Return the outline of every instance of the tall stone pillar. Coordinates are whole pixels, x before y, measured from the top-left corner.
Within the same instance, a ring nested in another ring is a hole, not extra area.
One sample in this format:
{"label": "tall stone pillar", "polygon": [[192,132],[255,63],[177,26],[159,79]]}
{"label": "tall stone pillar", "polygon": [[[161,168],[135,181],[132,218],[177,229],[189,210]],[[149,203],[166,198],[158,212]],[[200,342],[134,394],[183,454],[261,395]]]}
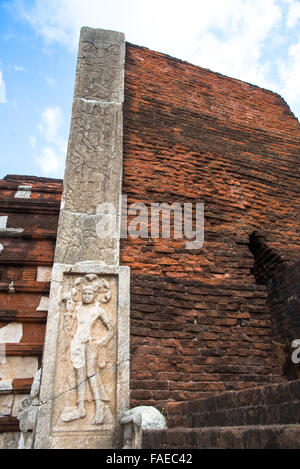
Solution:
{"label": "tall stone pillar", "polygon": [[[81,32],[77,67],[75,92],[64,182],[64,187],[52,279],[43,363],[40,399],[34,448],[117,448],[120,444],[119,417],[129,406],[129,268],[119,266],[119,230],[122,178],[122,107],[124,92],[124,77],[125,43],[123,34],[117,32],[83,28]],[[116,219],[117,234],[105,235],[105,224]]]}

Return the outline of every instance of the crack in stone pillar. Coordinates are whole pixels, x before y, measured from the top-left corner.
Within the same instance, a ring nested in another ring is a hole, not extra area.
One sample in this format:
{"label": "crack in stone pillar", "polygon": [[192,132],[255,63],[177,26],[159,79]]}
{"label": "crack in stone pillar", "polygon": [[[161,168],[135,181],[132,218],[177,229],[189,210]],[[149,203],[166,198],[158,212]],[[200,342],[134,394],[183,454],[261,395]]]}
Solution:
{"label": "crack in stone pillar", "polygon": [[[122,152],[125,46],[125,39],[122,33],[82,27],[79,47],[75,89],[62,199],[52,278],[43,364],[39,409],[34,444],[34,448],[116,448],[121,446],[119,420],[121,414],[129,407],[129,268],[119,265],[120,216],[123,156]],[[105,230],[111,221],[115,228],[114,232]]]}

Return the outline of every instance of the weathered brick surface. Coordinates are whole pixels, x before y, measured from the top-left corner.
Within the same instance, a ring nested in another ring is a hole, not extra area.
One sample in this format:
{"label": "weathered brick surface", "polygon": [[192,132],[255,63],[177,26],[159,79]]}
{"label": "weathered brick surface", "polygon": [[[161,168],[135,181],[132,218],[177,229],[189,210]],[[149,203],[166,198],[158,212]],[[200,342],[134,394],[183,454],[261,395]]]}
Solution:
{"label": "weathered brick surface", "polygon": [[255,258],[249,247],[251,235],[256,232],[265,239],[268,247],[279,261],[274,272],[289,265],[300,257],[299,220],[300,207],[298,166],[300,145],[299,124],[281,97],[276,94],[142,48],[127,43],[125,84],[123,193],[128,194],[128,203],[143,202],[148,206],[155,202],[205,202],[205,243],[202,250],[187,251],[182,240],[142,239],[123,239],[121,245],[121,261],[131,267],[131,318],[131,404],[151,404],[162,406],[165,401],[196,399],[207,393],[214,394],[225,390],[245,388],[277,380],[271,348],[270,308],[267,302],[267,287],[257,284],[255,277]]}
{"label": "weathered brick surface", "polygon": [[177,429],[150,431],[146,431],[143,435],[143,440],[142,447],[145,449],[226,449],[300,449],[300,425],[276,425],[266,426],[261,425],[257,426],[233,427],[191,428],[193,429]]}
{"label": "weathered brick surface", "polygon": [[168,427],[204,427],[227,426],[258,425],[271,425],[298,424],[300,421],[300,380],[295,380],[287,383],[268,385],[236,392],[228,392],[202,399],[180,403],[172,402],[166,404],[165,411]]}
{"label": "weathered brick surface", "polygon": [[[37,357],[40,367],[42,356],[47,315],[47,311],[37,311],[42,296],[49,297],[50,283],[37,281],[37,270],[39,266],[52,266],[53,262],[62,187],[62,181],[52,179],[10,175],[0,181],[0,216],[7,217],[7,230],[0,230],[0,242],[2,246],[0,256],[0,328],[12,322],[22,323],[22,337],[20,343],[7,343],[5,347],[6,357]],[[31,374],[28,378],[15,378],[12,382],[12,394],[29,394],[33,379]],[[7,432],[18,431],[19,423],[15,417],[0,418],[0,432]],[[32,185],[30,198],[15,198],[19,185]],[[22,229],[22,232],[14,232],[10,229]]]}
{"label": "weathered brick surface", "polygon": [[271,312],[272,328],[272,332],[274,340],[280,343],[287,343],[291,344],[293,340],[300,338],[300,261],[292,262],[292,259],[287,265],[279,255],[268,246],[264,237],[254,233],[250,238],[250,248],[255,258],[255,262],[253,270],[257,283],[266,285],[268,294],[268,304]]}
{"label": "weathered brick surface", "polygon": [[271,385],[235,392],[227,392],[199,400],[177,403],[167,403],[165,410],[168,428],[164,430],[144,431],[143,436],[143,448],[154,449],[275,449],[300,449],[300,380],[287,383]]}
{"label": "weathered brick surface", "polygon": [[[121,262],[131,267],[131,405],[151,404],[161,408],[169,401],[189,401],[231,390],[240,390],[281,380],[272,352],[271,319],[280,313],[270,303],[270,281],[277,291],[283,286],[280,300],[291,308],[290,293],[294,294],[295,282],[278,277],[286,272],[294,280],[292,264],[300,257],[299,220],[300,207],[298,162],[300,145],[299,124],[284,101],[277,94],[127,43],[124,116],[124,158],[123,193],[128,195],[128,203],[143,202],[148,206],[155,202],[205,202],[205,243],[202,249],[191,251],[185,250],[185,240],[139,239],[123,239],[121,243]],[[8,227],[25,229],[23,233],[14,237],[2,235],[0,242],[5,246],[0,256],[0,326],[12,321],[21,321],[25,331],[20,345],[10,344],[10,354],[31,353],[40,356],[47,313],[36,311],[41,297],[49,293],[49,284],[35,283],[38,265],[52,266],[62,186],[62,181],[31,177],[9,176],[0,182],[0,215],[8,216]],[[14,199],[19,184],[32,184],[31,199]],[[9,284],[14,281],[15,293],[9,293]],[[259,251],[259,244],[252,240],[264,239]]]}
{"label": "weathered brick surface", "polygon": [[280,341],[287,341],[290,343],[296,339],[300,339],[300,260],[294,264],[286,268],[270,279],[268,283],[270,308],[272,312],[272,327],[274,339]]}
{"label": "weathered brick surface", "polygon": [[132,364],[131,387],[132,405],[147,401],[151,405],[170,400],[177,401],[201,398],[206,393],[214,394],[226,390],[236,390],[257,385],[259,383],[271,382],[275,379],[272,360],[270,319],[266,306],[262,312],[261,302],[265,300],[265,291],[254,286],[233,285],[225,282],[218,287],[192,280],[136,274],[132,276],[131,299],[131,360]]}
{"label": "weathered brick surface", "polygon": [[0,420],[0,433],[5,432],[15,432],[19,431],[19,422],[17,418],[15,417],[1,417]]}

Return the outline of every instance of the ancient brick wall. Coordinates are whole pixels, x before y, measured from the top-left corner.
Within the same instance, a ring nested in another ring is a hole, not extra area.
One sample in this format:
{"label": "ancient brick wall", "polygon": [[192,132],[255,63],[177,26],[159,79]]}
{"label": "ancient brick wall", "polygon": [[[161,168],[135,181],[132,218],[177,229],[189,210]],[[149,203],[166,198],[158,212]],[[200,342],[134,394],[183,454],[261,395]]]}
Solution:
{"label": "ancient brick wall", "polygon": [[161,430],[150,430],[143,432],[143,448],[163,449],[178,448],[205,449],[275,449],[300,448],[299,429],[300,399],[299,401],[300,380],[290,382],[278,384],[266,385],[246,390],[224,393],[199,400],[195,400],[187,402],[168,402],[165,408],[165,412],[167,423],[167,429]]}
{"label": "ancient brick wall", "polygon": [[162,405],[165,400],[187,400],[201,397],[205,394],[254,386],[258,383],[277,381],[278,377],[272,354],[270,309],[267,300],[266,285],[257,285],[254,273],[255,260],[250,248],[250,236],[256,232],[265,238],[268,246],[280,260],[281,269],[300,257],[299,221],[299,179],[298,166],[300,145],[299,124],[281,97],[276,94],[142,48],[127,44],[125,84],[123,193],[128,195],[128,203],[143,202],[148,206],[155,202],[205,202],[205,242],[202,250],[186,251],[184,241],[171,239],[123,239],[121,245],[121,261],[131,267],[131,403]]}
{"label": "ancient brick wall", "polygon": [[300,337],[300,306],[299,302],[300,294],[300,260],[293,263],[291,259],[288,265],[282,260],[281,256],[267,245],[265,238],[254,232],[250,238],[250,249],[253,254],[255,261],[253,271],[255,277],[258,284],[267,285],[268,297],[268,301],[271,313],[272,325],[272,334],[274,340],[290,346],[292,341]]}
{"label": "ancient brick wall", "polygon": [[48,300],[56,237],[62,187],[62,181],[53,179],[19,176],[6,176],[0,183],[0,306],[0,348],[6,355],[1,357],[0,370],[0,432],[8,432],[12,435],[5,436],[5,447],[16,444],[17,440],[12,433],[19,429],[19,423],[16,417],[21,399],[29,393],[34,376],[41,364],[47,316]]}
{"label": "ancient brick wall", "polygon": [[[142,48],[127,44],[124,116],[124,158],[123,193],[128,195],[128,203],[143,202],[148,206],[155,202],[201,202],[205,204],[205,242],[202,250],[185,250],[185,240],[163,239],[122,239],[121,244],[121,262],[131,267],[131,405],[150,404],[163,407],[166,401],[191,400],[228,390],[237,390],[282,380],[272,353],[271,312],[268,296],[268,281],[288,271],[300,256],[299,223],[299,181],[297,160],[300,146],[299,124],[283,100],[276,94]],[[19,375],[12,366],[9,372],[0,376],[0,387],[10,386],[3,404],[7,416],[0,421],[0,431],[13,431],[18,428],[13,409],[15,395],[28,394],[35,370],[40,364],[47,312],[47,299],[50,283],[46,277],[52,267],[62,186],[61,181],[11,176],[1,181],[1,212],[0,296],[1,303],[0,330],[12,324],[12,334],[18,335],[18,324],[22,326],[22,336],[19,342],[5,342],[9,361],[29,359],[33,367],[30,373]],[[16,197],[20,185],[31,186],[30,197]],[[283,294],[286,302],[290,297],[292,282],[287,283]],[[254,239],[264,239],[262,258]]]}
{"label": "ancient brick wall", "polygon": [[290,345],[294,339],[300,339],[300,260],[294,264],[281,271],[268,282],[270,307],[273,327],[273,339],[280,342],[288,342]]}

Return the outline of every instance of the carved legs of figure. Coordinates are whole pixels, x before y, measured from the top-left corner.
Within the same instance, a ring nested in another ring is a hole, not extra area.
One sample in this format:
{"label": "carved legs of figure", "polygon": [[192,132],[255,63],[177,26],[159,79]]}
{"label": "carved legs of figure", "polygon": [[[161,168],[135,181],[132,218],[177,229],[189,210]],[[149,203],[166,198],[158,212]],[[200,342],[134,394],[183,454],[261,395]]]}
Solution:
{"label": "carved legs of figure", "polygon": [[87,378],[86,373],[85,367],[81,367],[83,368],[76,369],[77,390],[77,401],[78,409],[80,416],[79,418],[86,416],[85,403],[86,381]]}
{"label": "carved legs of figure", "polygon": [[99,373],[98,358],[99,346],[91,343],[88,348],[87,359],[87,374],[94,399],[95,407],[95,413],[94,424],[99,425],[103,423],[105,418],[104,411],[104,405],[103,401],[109,401],[109,400],[103,387]]}
{"label": "carved legs of figure", "polygon": [[107,395],[101,380],[99,372],[98,358],[99,348],[99,344],[91,342],[85,345],[85,352],[86,366],[79,368],[74,368],[76,375],[77,407],[69,407],[65,408],[60,418],[65,422],[69,422],[86,416],[85,401],[86,389],[87,383],[88,381],[93,395],[95,407],[95,413],[94,424],[99,425],[103,424],[105,419],[105,407],[104,403],[110,400]]}
{"label": "carved legs of figure", "polygon": [[94,399],[95,407],[95,414],[94,423],[95,425],[99,425],[103,423],[104,421],[104,405],[100,397],[99,388],[99,380],[97,375],[95,376],[94,376],[90,379],[90,383]]}
{"label": "carved legs of figure", "polygon": [[68,407],[62,412],[61,419],[65,422],[73,421],[74,420],[85,417],[86,413],[85,406],[85,402],[86,382],[87,378],[86,373],[85,366],[78,369],[75,368],[77,388],[77,407]]}

